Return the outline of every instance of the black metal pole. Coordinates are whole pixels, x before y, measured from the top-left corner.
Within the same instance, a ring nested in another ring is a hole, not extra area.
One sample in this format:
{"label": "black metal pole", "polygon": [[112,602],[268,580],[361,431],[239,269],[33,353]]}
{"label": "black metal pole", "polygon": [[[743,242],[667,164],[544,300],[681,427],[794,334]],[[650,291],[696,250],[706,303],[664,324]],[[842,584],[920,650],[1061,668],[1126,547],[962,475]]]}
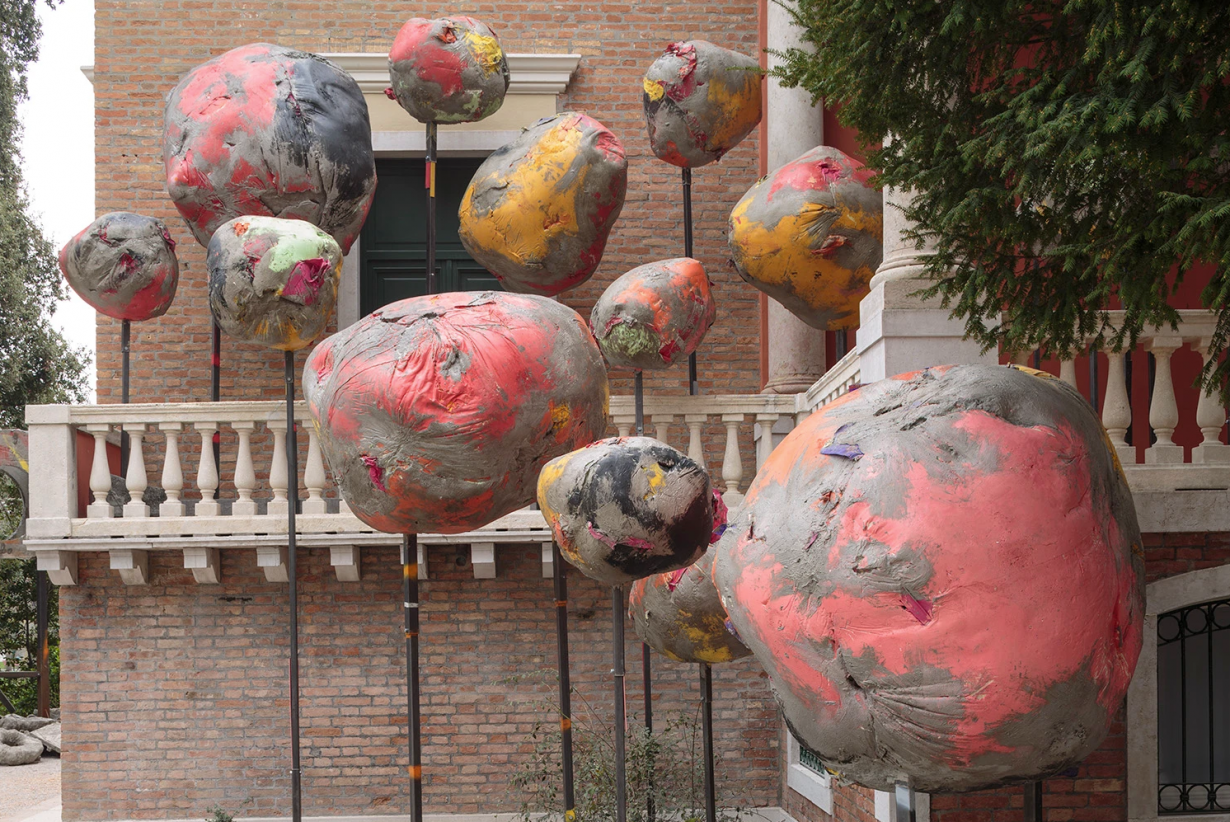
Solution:
{"label": "black metal pole", "polygon": [[425,183],[428,192],[427,207],[426,281],[428,294],[437,294],[436,251],[436,174],[437,128],[436,123],[427,123],[426,140]]}
{"label": "black metal pole", "polygon": [[1098,372],[1098,353],[1096,347],[1090,346],[1088,358],[1089,360],[1089,386],[1090,390],[1089,395],[1091,404],[1097,413],[1099,410],[1099,395]]}
{"label": "black metal pole", "polygon": [[[211,401],[216,402],[220,400],[221,335],[221,330],[216,321],[211,323],[211,384],[210,395]],[[212,439],[214,463],[216,470],[220,471],[220,431],[215,429]]]}
{"label": "black metal pole", "polygon": [[713,733],[712,669],[710,664],[703,663],[699,666],[701,671],[702,705],[702,730],[704,746],[704,782],[706,817],[707,822],[717,821]]}
{"label": "black metal pole", "polygon": [[[650,656],[651,650],[647,643],[642,643],[642,668],[644,724],[647,733],[651,735],[653,730],[652,711],[652,668]],[[635,374],[634,392],[635,431],[637,436],[644,436],[644,406],[643,373],[638,370]],[[649,791],[646,801],[647,819],[651,822],[655,819],[655,812],[651,774]]]}
{"label": "black metal pole", "polygon": [[848,352],[848,332],[844,330],[839,330],[834,333],[835,339],[835,352],[837,360],[844,358]]}
{"label": "black metal pole", "polygon": [[1043,822],[1043,806],[1042,802],[1043,786],[1041,780],[1025,785],[1024,804],[1024,822]]}
{"label": "black metal pole", "polygon": [[406,665],[408,713],[409,757],[408,771],[411,781],[411,822],[423,822],[421,744],[421,725],[419,679],[419,593],[417,553],[417,534],[408,534],[403,537],[402,554],[403,576],[403,597],[407,664]]}
{"label": "black metal pole", "polygon": [[571,721],[571,695],[568,638],[567,595],[567,585],[558,544],[553,542],[553,575],[556,615],[560,713],[561,743],[565,820],[571,822],[575,815],[575,801]]}
{"label": "black metal pole", "polygon": [[895,785],[894,797],[896,805],[896,822],[916,822],[915,791],[905,783],[899,782]]}
{"label": "black metal pole", "polygon": [[49,659],[49,590],[47,573],[43,571],[36,571],[36,626],[37,656],[36,665],[38,677],[37,682],[37,706],[38,716],[50,717],[50,682]]}
{"label": "black metal pole", "polygon": [[[685,167],[681,169],[682,177],[683,208],[684,214],[684,237],[685,257],[693,258],[693,231],[692,186],[692,172],[690,168]],[[699,395],[696,352],[689,354],[688,365],[689,395]]]}
{"label": "black metal pole", "polygon": [[616,822],[627,822],[626,732],[625,675],[624,616],[624,589],[621,585],[612,587],[612,603],[613,637],[612,645],[615,712],[615,769],[616,791]]}
{"label": "black metal pole", "polygon": [[294,414],[295,384],[294,351],[286,351],[284,357],[284,369],[286,396],[287,450],[288,490],[290,491],[288,509],[288,568],[290,623],[290,655],[289,662],[290,684],[290,724],[292,748],[292,817],[295,822],[302,820],[301,793],[300,731],[297,595],[297,555],[296,510],[298,502],[298,453]]}
{"label": "black metal pole", "polygon": [[[129,320],[125,319],[121,321],[121,353],[122,357],[121,372],[121,404],[128,404],[130,393],[130,356],[131,324]],[[121,453],[120,458],[120,467],[121,475],[126,477],[130,445],[128,432],[121,431],[120,440]]]}

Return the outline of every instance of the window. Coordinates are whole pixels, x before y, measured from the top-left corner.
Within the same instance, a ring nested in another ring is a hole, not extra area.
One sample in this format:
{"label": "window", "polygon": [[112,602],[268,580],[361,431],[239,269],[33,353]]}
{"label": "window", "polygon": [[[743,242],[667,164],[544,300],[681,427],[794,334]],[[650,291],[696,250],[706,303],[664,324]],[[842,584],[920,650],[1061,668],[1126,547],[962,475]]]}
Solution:
{"label": "window", "polygon": [[1222,599],[1162,613],[1157,617],[1158,815],[1230,812],[1230,599]]}
{"label": "window", "polygon": [[[388,303],[426,293],[426,219],[425,164],[423,159],[377,158],[378,185],[371,210],[360,237],[360,277],[359,314],[365,315]],[[437,288],[439,292],[458,291],[499,290],[499,281],[466,253],[459,240],[458,208],[465,191],[481,162],[482,158],[444,158],[437,163]]]}
{"label": "window", "polygon": [[831,786],[831,777],[816,754],[799,743],[791,731],[787,728],[787,786],[797,792],[814,805],[827,813],[832,813],[833,808]]}

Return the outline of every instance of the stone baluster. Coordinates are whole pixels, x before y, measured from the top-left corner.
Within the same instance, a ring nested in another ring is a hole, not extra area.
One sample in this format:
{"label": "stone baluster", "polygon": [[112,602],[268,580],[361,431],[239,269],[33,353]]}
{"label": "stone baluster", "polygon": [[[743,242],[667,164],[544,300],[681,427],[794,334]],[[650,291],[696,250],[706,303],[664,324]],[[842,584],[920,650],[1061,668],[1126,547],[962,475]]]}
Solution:
{"label": "stone baluster", "polygon": [[626,437],[630,436],[635,422],[634,416],[616,415],[612,415],[612,419],[616,427],[617,431],[619,437]]}
{"label": "stone baluster", "polygon": [[194,426],[201,436],[201,450],[197,480],[197,485],[202,498],[195,506],[195,516],[219,516],[221,512],[220,504],[215,498],[219,483],[218,471],[214,460],[213,435],[217,428],[217,423],[213,422],[194,423]]}
{"label": "stone baluster", "polygon": [[1060,365],[1060,370],[1059,379],[1073,388],[1077,388],[1077,383],[1075,363],[1075,359],[1062,359]]}
{"label": "stone baluster", "polygon": [[1171,357],[1182,345],[1182,338],[1169,336],[1157,336],[1146,341],[1145,348],[1154,354],[1156,363],[1153,393],[1149,414],[1149,422],[1156,436],[1156,442],[1145,451],[1146,464],[1181,464],[1183,460],[1183,448],[1173,443],[1172,437],[1179,418],[1171,367]]}
{"label": "stone baluster", "polygon": [[[1222,444],[1220,440],[1221,431],[1226,422],[1226,411],[1216,391],[1209,393],[1202,388],[1196,411],[1196,420],[1202,435],[1202,442],[1192,450],[1192,462],[1200,464],[1221,464],[1230,463],[1230,445]],[[1207,366],[1209,359],[1208,349],[1211,340],[1202,338],[1198,343],[1203,362]]]}
{"label": "stone baluster", "polygon": [[725,504],[732,510],[742,503],[743,497],[739,487],[743,474],[739,440],[739,427],[745,418],[741,412],[740,413],[723,414],[721,418],[727,429],[722,470],[722,475],[725,486],[723,497]]}
{"label": "stone baluster", "polygon": [[272,498],[267,505],[267,513],[272,516],[284,517],[288,516],[288,476],[286,442],[286,420],[273,418],[267,421],[267,426],[274,436],[274,447],[269,472],[269,481],[272,493]]}
{"label": "stone baluster", "polygon": [[87,507],[87,518],[108,518],[113,516],[112,508],[106,499],[111,489],[111,476],[109,463],[107,457],[107,446],[106,437],[110,430],[108,423],[84,425],[85,430],[94,436],[94,450],[90,476],[90,488],[95,500]]}
{"label": "stone baluster", "polygon": [[706,468],[704,449],[702,438],[702,429],[707,420],[707,414],[685,414],[684,419],[689,431],[687,454],[693,461],[703,469]]}
{"label": "stone baluster", "polygon": [[1106,389],[1106,395],[1102,410],[1102,422],[1107,432],[1112,447],[1123,465],[1136,464],[1136,448],[1127,444],[1125,438],[1127,430],[1131,423],[1131,405],[1126,386],[1124,365],[1125,359],[1125,352],[1107,352],[1108,370]]}
{"label": "stone baluster", "polygon": [[257,512],[257,503],[252,497],[256,484],[256,478],[251,450],[251,435],[255,428],[255,422],[251,420],[232,421],[231,426],[238,436],[238,447],[234,477],[237,498],[232,506],[232,514],[236,516],[254,516]]}
{"label": "stone baluster", "polygon": [[675,416],[670,414],[656,414],[651,416],[651,423],[654,429],[654,437],[661,442],[669,444],[669,431],[671,423],[675,421]]}
{"label": "stone baluster", "polygon": [[758,471],[768,459],[774,448],[773,429],[780,415],[776,413],[764,412],[756,414],[755,418],[760,427],[760,434],[757,446],[757,453],[756,466]]}
{"label": "stone baluster", "polygon": [[168,499],[159,506],[159,518],[184,516],[185,510],[181,497],[184,482],[179,450],[179,436],[184,424],[178,422],[162,422],[158,427],[165,433],[166,443],[165,455],[161,483]]}
{"label": "stone baluster", "polygon": [[305,425],[309,438],[309,443],[306,464],[304,472],[304,483],[308,492],[308,498],[303,502],[302,509],[303,514],[322,514],[327,513],[327,503],[323,496],[323,492],[327,479],[318,437],[315,426],[311,425]]}
{"label": "stone baluster", "polygon": [[129,455],[126,478],[126,485],[130,498],[123,508],[124,517],[148,517],[150,513],[149,506],[144,503],[143,496],[148,486],[148,479],[143,448],[143,441],[146,429],[144,423],[125,423],[122,429],[129,434]]}

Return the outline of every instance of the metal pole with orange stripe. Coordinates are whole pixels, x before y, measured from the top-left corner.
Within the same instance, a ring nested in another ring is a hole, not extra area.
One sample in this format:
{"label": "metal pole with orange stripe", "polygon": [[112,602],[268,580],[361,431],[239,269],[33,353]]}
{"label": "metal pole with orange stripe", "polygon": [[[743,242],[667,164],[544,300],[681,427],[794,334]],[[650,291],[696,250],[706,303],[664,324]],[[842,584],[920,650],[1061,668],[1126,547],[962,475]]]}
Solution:
{"label": "metal pole with orange stripe", "polygon": [[552,542],[553,558],[552,563],[556,614],[561,740],[561,761],[563,773],[563,783],[565,822],[572,822],[575,818],[575,800],[571,717],[570,670],[568,645],[567,588],[561,554],[557,543]]}
{"label": "metal pole with orange stripe", "polygon": [[403,569],[403,594],[407,672],[409,759],[408,771],[411,782],[411,819],[415,822],[421,822],[423,817],[419,675],[419,599],[417,534],[408,534],[403,537],[401,558]]}

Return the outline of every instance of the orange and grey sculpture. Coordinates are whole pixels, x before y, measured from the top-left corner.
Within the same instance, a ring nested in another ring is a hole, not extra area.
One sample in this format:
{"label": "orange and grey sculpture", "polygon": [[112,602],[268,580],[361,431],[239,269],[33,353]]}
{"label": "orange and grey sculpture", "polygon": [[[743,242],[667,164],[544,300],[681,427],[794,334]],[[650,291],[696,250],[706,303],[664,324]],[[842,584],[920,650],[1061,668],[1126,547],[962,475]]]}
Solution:
{"label": "orange and grey sculpture", "polygon": [[583,114],[571,112],[540,120],[512,142],[491,154],[478,170],[465,193],[459,210],[461,242],[472,257],[494,274],[508,291],[554,296],[587,280],[599,266],[608,238],[624,204],[627,185],[627,163],[621,141],[602,124]]}
{"label": "orange and grey sculpture", "polygon": [[722,604],[712,579],[713,551],[708,551],[694,564],[686,568],[637,580],[632,585],[629,597],[629,610],[637,635],[653,649],[676,661],[714,664],[728,662],[748,656],[752,653],[739,639]]}
{"label": "orange and grey sculpture", "polygon": [[816,412],[784,439],[761,469],[717,550],[714,578],[736,630],[769,674],[789,727],[831,769],[866,787],[890,791],[898,781],[927,792],[962,792],[1042,778],[1079,762],[1100,744],[1122,705],[1142,644],[1144,601],[1143,548],[1130,490],[1094,409],[1075,390],[1051,377],[1015,368],[968,365],[933,368],[866,385]]}
{"label": "orange and grey sculpture", "polygon": [[343,252],[331,235],[304,221],[264,217],[244,217],[231,220],[220,227],[209,243],[207,255],[210,308],[219,327],[231,336],[282,351],[295,351],[307,346],[325,331],[336,302]]}
{"label": "orange and grey sculpture", "polygon": [[88,304],[102,314],[119,320],[142,321],[164,315],[176,296],[179,271],[174,242],[162,220],[127,212],[112,212],[101,216],[71,239],[59,252],[59,266],[69,285]]}
{"label": "orange and grey sculpture", "polygon": [[869,283],[881,261],[883,224],[882,195],[869,184],[871,172],[836,148],[821,145],[756,182],[731,212],[729,241],[736,269],[743,279],[770,296],[806,323],[818,329],[843,330],[859,325],[859,303],[869,291]]}
{"label": "orange and grey sculpture", "polygon": [[659,158],[678,167],[695,168],[715,162],[745,138],[760,122],[762,114],[761,69],[755,59],[702,40],[671,43],[645,74],[643,100],[652,151]]}
{"label": "orange and grey sculpture", "polygon": [[724,505],[715,511],[715,499],[707,473],[687,456],[665,444],[647,437],[621,437],[601,440],[547,463],[538,480],[538,502],[564,557],[591,579],[616,586],[650,575],[683,568],[697,561],[711,543],[715,529],[724,527]]}
{"label": "orange and grey sculpture", "polygon": [[235,48],[191,70],[172,91],[166,104],[163,149],[167,191],[199,243],[204,246],[222,223],[239,216],[268,216],[304,220],[323,228],[348,252],[363,225],[375,191],[376,177],[368,109],[357,81],[333,63],[317,55],[263,42]]}
{"label": "orange and grey sculpture", "polygon": [[437,19],[412,18],[399,30],[389,54],[391,87],[385,92],[418,121],[425,123],[462,123],[478,121],[493,114],[503,103],[510,79],[508,64],[494,31],[484,23],[469,17],[460,16]]}
{"label": "orange and grey sculpture", "polygon": [[631,270],[614,281],[604,292],[596,303],[591,316],[591,325],[604,356],[612,367],[639,370],[655,370],[667,368],[695,351],[716,317],[716,308],[707,274],[699,261],[688,258],[679,258],[646,264]]}
{"label": "orange and grey sculpture", "polygon": [[539,471],[552,459],[593,441],[606,429],[609,388],[601,355],[582,318],[569,308],[546,298],[497,292],[443,294],[407,299],[384,307],[322,342],[309,356],[304,372],[304,392],[329,465],[353,513],[373,528],[391,533],[457,533],[477,528],[532,502]]}

